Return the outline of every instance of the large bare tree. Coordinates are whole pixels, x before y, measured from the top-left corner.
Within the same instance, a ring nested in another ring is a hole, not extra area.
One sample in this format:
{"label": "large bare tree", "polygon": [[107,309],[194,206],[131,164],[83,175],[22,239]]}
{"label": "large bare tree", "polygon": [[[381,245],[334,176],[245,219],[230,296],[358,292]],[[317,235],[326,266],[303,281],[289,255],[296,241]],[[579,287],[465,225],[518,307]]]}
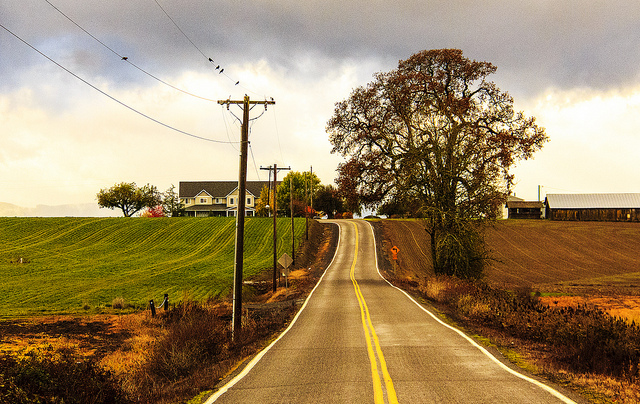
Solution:
{"label": "large bare tree", "polygon": [[433,265],[436,272],[468,277],[481,276],[485,258],[484,245],[478,225],[494,219],[514,180],[509,170],[516,161],[530,158],[547,140],[544,129],[535,124],[535,119],[514,110],[512,97],[486,78],[497,70],[491,63],[474,61],[464,57],[460,49],[439,49],[419,52],[400,62],[397,69],[375,75],[372,82],[353,91],[349,98],[336,104],[335,111],[327,126],[334,153],[340,153],[348,160],[340,166],[337,182],[343,193],[357,195],[362,203],[371,207],[400,203],[414,215],[425,218],[425,228],[430,235]]}

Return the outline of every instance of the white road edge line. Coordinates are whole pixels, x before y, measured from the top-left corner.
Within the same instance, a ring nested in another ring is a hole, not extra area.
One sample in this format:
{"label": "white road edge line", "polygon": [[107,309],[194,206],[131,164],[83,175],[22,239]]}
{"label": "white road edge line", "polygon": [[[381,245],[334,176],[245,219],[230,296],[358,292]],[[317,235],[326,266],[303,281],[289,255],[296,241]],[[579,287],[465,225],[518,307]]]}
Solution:
{"label": "white road edge line", "polygon": [[208,398],[204,404],[213,404],[219,397],[225,393],[249,373],[252,369],[271,348],[292,328],[303,311],[318,286],[319,286],[328,270],[332,265],[336,258],[341,236],[341,227],[336,223],[332,223],[338,227],[338,241],[334,255],[317,284],[312,290],[302,306],[290,324],[280,336],[269,345],[257,354],[246,366],[242,371]]}
{"label": "white road edge line", "polygon": [[536,380],[522,374],[510,368],[500,361],[475,341],[459,330],[447,324],[432,313],[411,297],[408,293],[392,284],[382,276],[378,265],[377,248],[375,244],[375,233],[371,224],[367,221],[373,235],[374,241],[374,247],[376,268],[380,277],[391,286],[404,294],[421,309],[442,325],[456,332],[502,368],[512,374],[541,388],[562,401],[563,402],[569,404],[578,404],[549,386]]}

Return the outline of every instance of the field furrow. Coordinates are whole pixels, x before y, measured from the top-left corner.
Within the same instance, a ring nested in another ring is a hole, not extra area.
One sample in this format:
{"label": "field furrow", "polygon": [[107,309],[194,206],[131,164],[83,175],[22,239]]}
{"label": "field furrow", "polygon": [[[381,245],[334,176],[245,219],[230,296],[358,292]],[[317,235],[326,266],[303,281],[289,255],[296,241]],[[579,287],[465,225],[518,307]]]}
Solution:
{"label": "field furrow", "polygon": [[[109,306],[114,298],[121,297],[128,303],[140,306],[152,299],[160,299],[167,292],[174,303],[184,295],[197,300],[227,293],[232,285],[235,235],[235,218],[229,218],[10,218],[0,218],[0,296],[0,317],[39,313],[74,312]],[[249,218],[245,225],[245,276],[251,276],[272,266],[272,219]],[[290,253],[291,243],[290,219],[278,219],[278,254]],[[297,245],[304,234],[303,219],[296,219]]]}

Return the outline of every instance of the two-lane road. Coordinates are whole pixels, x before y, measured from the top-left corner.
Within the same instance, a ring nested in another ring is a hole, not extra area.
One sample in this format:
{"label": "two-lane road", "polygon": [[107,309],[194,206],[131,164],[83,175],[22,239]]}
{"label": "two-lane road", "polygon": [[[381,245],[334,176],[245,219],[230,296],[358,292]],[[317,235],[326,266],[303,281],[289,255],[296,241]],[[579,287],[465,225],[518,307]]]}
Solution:
{"label": "two-lane road", "polygon": [[334,259],[288,330],[268,348],[263,351],[235,378],[210,397],[207,403],[420,403],[551,403],[572,401],[552,388],[513,371],[461,333],[445,325],[401,291],[388,284],[378,273],[373,232],[369,224],[363,221],[336,221],[340,228],[340,241]]}

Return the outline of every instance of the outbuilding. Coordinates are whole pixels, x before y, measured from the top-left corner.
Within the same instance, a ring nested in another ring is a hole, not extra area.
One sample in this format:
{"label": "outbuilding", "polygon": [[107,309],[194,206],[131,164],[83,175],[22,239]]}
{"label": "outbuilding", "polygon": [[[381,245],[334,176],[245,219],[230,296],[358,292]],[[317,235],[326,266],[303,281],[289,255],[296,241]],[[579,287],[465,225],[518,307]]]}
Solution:
{"label": "outbuilding", "polygon": [[546,208],[546,217],[552,220],[597,221],[640,221],[640,193],[608,193],[606,194],[547,194],[545,202]]}
{"label": "outbuilding", "polygon": [[541,201],[507,200],[508,218],[511,219],[542,219],[544,211],[544,206]]}

